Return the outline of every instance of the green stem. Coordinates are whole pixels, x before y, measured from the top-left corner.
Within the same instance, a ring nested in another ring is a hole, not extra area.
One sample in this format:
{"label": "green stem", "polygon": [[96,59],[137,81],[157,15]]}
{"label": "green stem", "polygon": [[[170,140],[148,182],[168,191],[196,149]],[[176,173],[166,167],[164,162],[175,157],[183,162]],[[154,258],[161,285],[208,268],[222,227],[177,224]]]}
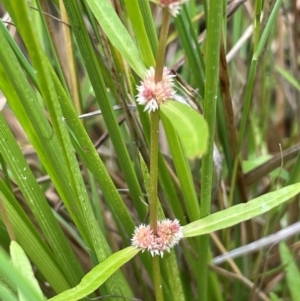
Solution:
{"label": "green stem", "polygon": [[155,79],[155,83],[161,81],[163,72],[165,56],[166,47],[169,28],[170,13],[169,13],[168,9],[164,9],[163,13],[163,17],[161,30],[160,33],[158,49],[156,59]]}
{"label": "green stem", "polygon": [[[219,63],[220,45],[222,22],[222,12],[223,6],[221,5],[219,0],[211,0],[208,9],[208,16],[206,16],[207,24],[207,47],[206,51],[207,55],[206,66],[205,98],[204,107],[204,116],[208,124],[210,133],[209,137],[207,154],[203,156],[202,160],[201,183],[201,202],[200,217],[202,218],[210,214],[211,202],[211,196],[213,177],[213,161],[214,139],[216,116],[216,107],[218,91],[219,73]],[[199,251],[199,268],[200,266],[199,276],[201,280],[198,289],[198,300],[205,301],[207,300],[207,264],[209,249],[209,235],[204,235],[200,237],[201,248]]]}
{"label": "green stem", "polygon": [[[158,170],[158,145],[159,123],[159,109],[150,114],[151,123],[150,144],[150,227],[155,235],[157,232],[158,208],[157,188]],[[162,81],[165,56],[166,44],[168,35],[169,27],[169,23],[170,15],[168,10],[164,9],[163,13],[163,17],[156,60],[155,77],[155,82]],[[161,279],[159,260],[158,256],[154,256],[152,260],[153,272],[153,282],[154,284],[156,301],[163,301],[163,295]]]}
{"label": "green stem", "polygon": [[163,301],[163,293],[161,280],[160,273],[160,269],[159,258],[158,256],[154,256],[152,260],[153,276],[153,278],[156,301]]}
{"label": "green stem", "polygon": [[159,110],[155,110],[150,116],[151,120],[150,146],[150,227],[153,231],[154,235],[157,231],[157,219],[158,215],[157,210],[158,212],[157,195],[157,189],[158,167],[158,144],[159,122]]}
{"label": "green stem", "polygon": [[260,20],[262,8],[262,0],[256,0],[255,5],[255,14],[254,29],[255,27],[254,34],[254,52],[256,51],[260,36],[260,32],[261,24]]}
{"label": "green stem", "polygon": [[[157,190],[158,168],[158,144],[159,122],[159,110],[152,112],[151,115],[151,125],[150,148],[150,211],[150,227],[153,231],[154,235],[157,231],[157,206]],[[155,78],[155,82],[158,82],[162,80],[163,71],[166,45],[169,28],[169,24],[170,14],[168,10],[164,9],[163,13],[163,17],[161,31],[160,33],[158,50],[156,60]]]}

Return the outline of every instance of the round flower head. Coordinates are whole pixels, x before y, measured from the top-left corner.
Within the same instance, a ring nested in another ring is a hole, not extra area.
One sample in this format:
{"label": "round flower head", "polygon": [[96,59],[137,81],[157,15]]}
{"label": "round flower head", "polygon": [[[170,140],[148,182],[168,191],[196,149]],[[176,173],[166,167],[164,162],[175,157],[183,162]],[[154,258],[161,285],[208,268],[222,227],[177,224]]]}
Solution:
{"label": "round flower head", "polygon": [[175,92],[173,89],[174,84],[173,79],[174,75],[171,74],[167,67],[164,67],[163,71],[162,80],[158,82],[155,82],[155,71],[153,67],[147,70],[146,76],[142,82],[141,80],[140,86],[137,86],[138,93],[137,98],[137,103],[141,105],[145,105],[144,111],[152,112],[158,109],[160,104],[174,96]]}
{"label": "round flower head", "polygon": [[175,17],[179,14],[181,7],[182,4],[188,1],[189,0],[160,0],[157,2],[161,5],[160,6],[168,8],[169,11],[172,16]]}
{"label": "round flower head", "polygon": [[177,219],[173,220],[167,219],[158,222],[157,227],[157,233],[155,236],[149,225],[140,224],[142,225],[136,227],[131,241],[132,246],[142,249],[143,253],[146,249],[150,252],[152,256],[159,255],[163,256],[164,251],[170,251],[170,248],[174,247],[179,242],[183,235],[182,232],[182,228],[179,223]]}

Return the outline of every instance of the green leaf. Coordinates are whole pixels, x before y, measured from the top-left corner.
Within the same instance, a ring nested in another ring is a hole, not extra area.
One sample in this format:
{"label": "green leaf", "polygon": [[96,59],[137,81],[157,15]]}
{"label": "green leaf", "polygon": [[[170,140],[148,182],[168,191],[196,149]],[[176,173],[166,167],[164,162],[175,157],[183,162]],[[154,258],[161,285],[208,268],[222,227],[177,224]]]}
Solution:
{"label": "green leaf", "polygon": [[190,107],[184,104],[174,101],[168,101],[160,106],[161,117],[164,124],[166,119],[172,124],[176,131],[184,147],[189,158],[194,158],[201,155],[205,153],[207,149],[208,135],[208,129],[207,124],[202,115],[198,113]]}
{"label": "green leaf", "polygon": [[279,299],[277,295],[272,292],[270,292],[270,297],[272,301],[281,301],[281,299]]}
{"label": "green leaf", "polygon": [[[42,163],[47,170],[61,196],[67,203],[74,199],[74,195],[69,183],[65,167],[62,160],[61,150],[51,127],[40,105],[36,96],[20,66],[11,48],[6,40],[2,30],[0,30],[1,50],[5,48],[5,55],[0,54],[0,83],[1,89],[7,98],[10,106],[12,108],[40,158]],[[6,139],[2,139],[0,143],[1,152],[9,166],[19,186],[48,241],[59,264],[61,269],[68,279],[72,286],[77,284],[80,278],[81,268],[62,231],[54,217],[47,202],[15,140],[7,127],[3,117],[0,118],[1,128],[1,136],[6,135]],[[19,1],[17,11],[27,5]],[[79,223],[78,214],[73,214]],[[12,4],[11,2],[5,1],[6,4]],[[25,18],[24,13],[20,19]],[[16,17],[15,24],[19,22]],[[14,12],[9,14],[13,16]]]}
{"label": "green leaf", "polygon": [[11,301],[18,301],[17,297],[4,285],[3,285],[1,281],[0,284],[0,300]]}
{"label": "green leaf", "polygon": [[[136,40],[140,49],[144,62],[147,67],[155,66],[155,58],[153,52],[151,48],[151,41],[147,35],[147,31],[140,6],[139,4],[139,0],[125,0],[124,3],[134,30],[136,36]],[[151,12],[149,12],[148,16],[149,20],[153,20]],[[150,4],[144,1],[145,5],[149,5]]]}
{"label": "green leaf", "polygon": [[71,24],[72,24],[74,36],[76,37],[77,43],[80,51],[95,94],[99,106],[102,112],[102,115],[105,123],[121,167],[124,177],[129,189],[134,205],[138,212],[140,219],[143,219],[146,214],[146,210],[141,201],[142,191],[132,165],[129,154],[124,141],[121,135],[120,129],[116,119],[115,113],[112,109],[106,86],[98,64],[94,49],[93,49],[87,29],[85,27],[78,2],[71,0],[64,0],[65,6],[68,13]]}
{"label": "green leaf", "polygon": [[120,20],[112,6],[109,1],[86,0],[99,23],[112,44],[116,47],[134,71],[141,77],[143,77],[146,71],[146,68],[141,58],[140,54],[128,32]]}
{"label": "green leaf", "polygon": [[174,24],[175,24],[179,39],[183,49],[184,49],[184,55],[186,59],[186,62],[183,67],[193,79],[196,86],[195,88],[198,88],[200,94],[203,95],[204,93],[204,70],[203,55],[199,45],[197,41],[197,33],[195,32],[190,20],[187,10],[184,7],[182,11],[174,20]]}
{"label": "green leaf", "polygon": [[240,204],[218,212],[210,215],[209,216],[199,220],[191,223],[183,227],[183,233],[184,237],[191,237],[206,234],[222,229],[224,229],[262,214],[283,203],[287,201],[296,195],[300,192],[300,182],[283,188],[277,191],[272,192],[259,197],[252,200],[247,203]]}
{"label": "green leaf", "polygon": [[[30,219],[12,193],[0,177],[0,197],[5,207],[8,219],[10,222],[17,240],[36,267],[46,280],[56,292],[61,292],[71,287],[61,271],[61,264],[56,262],[52,252],[45,240],[41,238],[39,233]],[[1,245],[5,241],[0,237]],[[0,274],[1,282],[3,279]]]}
{"label": "green leaf", "polygon": [[280,243],[279,248],[281,260],[285,267],[284,267],[286,274],[286,278],[288,287],[291,295],[291,299],[294,300],[300,300],[300,289],[299,291],[300,283],[300,273],[298,268],[294,261],[294,257],[285,243]]}
{"label": "green leaf", "polygon": [[163,121],[165,131],[172,156],[177,175],[180,183],[180,187],[184,198],[184,202],[189,219],[192,221],[198,220],[200,217],[200,212],[199,203],[196,192],[188,160],[182,146],[182,144],[175,130],[170,121],[166,117]]}
{"label": "green leaf", "polygon": [[[38,293],[37,293],[36,289],[30,281],[20,271],[13,267],[10,261],[10,259],[7,255],[3,250],[4,249],[0,248],[0,273],[9,281],[22,292],[22,293],[28,300],[33,301],[45,301],[45,298]],[[1,288],[0,286],[1,294],[8,294],[7,290],[3,290],[3,285]],[[3,299],[7,301],[10,299]],[[11,300],[15,300],[13,299],[11,298]]]}
{"label": "green leaf", "polygon": [[[31,265],[24,251],[18,243],[14,241],[12,241],[10,247],[10,252],[13,266],[24,275],[28,279],[29,279],[37,294],[39,294],[42,301],[44,299],[43,294],[41,290],[37,281],[34,276]],[[21,291],[19,291],[19,300],[22,301],[27,301],[28,299],[24,297]]]}
{"label": "green leaf", "polygon": [[276,69],[284,79],[297,89],[299,92],[300,90],[300,84],[293,75],[286,70],[280,67],[281,66],[276,66]]}
{"label": "green leaf", "polygon": [[251,171],[261,165],[268,161],[272,156],[268,154],[266,154],[261,156],[250,160],[246,160],[242,162],[243,172],[246,173],[250,172]]}
{"label": "green leaf", "polygon": [[66,291],[48,300],[51,301],[64,301],[66,300],[71,301],[75,301],[80,299],[88,295],[94,291],[102,284],[116,271],[122,266],[136,255],[140,250],[133,247],[128,247],[115,253],[99,264],[95,267],[88,273],[84,276],[82,280],[76,287]]}

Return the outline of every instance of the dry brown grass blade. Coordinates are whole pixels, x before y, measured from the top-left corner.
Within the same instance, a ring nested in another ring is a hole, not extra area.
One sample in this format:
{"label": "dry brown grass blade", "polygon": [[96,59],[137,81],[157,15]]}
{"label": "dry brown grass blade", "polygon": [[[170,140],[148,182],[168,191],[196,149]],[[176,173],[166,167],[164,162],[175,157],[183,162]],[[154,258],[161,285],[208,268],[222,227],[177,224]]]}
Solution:
{"label": "dry brown grass blade", "polygon": [[[221,45],[220,58],[220,82],[223,105],[224,107],[226,126],[228,134],[230,147],[231,151],[231,157],[233,163],[238,155],[239,157],[238,146],[238,141],[235,122],[231,96],[230,89],[230,84],[227,65],[224,43],[222,41]],[[243,175],[242,167],[240,158],[239,160],[238,158],[237,175],[236,179],[239,192],[240,196],[243,202],[247,202],[247,195]]]}

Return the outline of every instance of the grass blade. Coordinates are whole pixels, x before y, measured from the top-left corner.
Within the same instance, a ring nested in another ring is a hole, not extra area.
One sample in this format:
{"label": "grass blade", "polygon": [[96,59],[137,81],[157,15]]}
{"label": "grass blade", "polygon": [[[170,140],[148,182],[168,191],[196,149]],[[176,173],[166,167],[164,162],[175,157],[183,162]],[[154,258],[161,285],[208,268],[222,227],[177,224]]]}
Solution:
{"label": "grass blade", "polygon": [[282,242],[279,246],[280,255],[282,263],[285,265],[286,279],[287,283],[291,296],[292,300],[300,300],[300,289],[299,291],[300,283],[300,274],[299,269],[295,262],[291,252],[290,251],[286,244]]}
{"label": "grass blade", "polygon": [[183,229],[184,237],[190,237],[210,233],[222,229],[226,228],[239,223],[245,221],[269,211],[273,208],[278,206],[283,203],[288,201],[293,197],[300,193],[300,183],[298,183],[280,189],[280,190],[265,194],[252,200],[245,204],[239,204],[218,212],[210,215],[204,218],[186,225]]}
{"label": "grass blade", "polygon": [[[95,267],[88,273],[84,276],[81,282],[74,288],[64,292],[48,300],[51,301],[64,301],[66,300],[71,301],[75,301],[80,299],[88,295],[98,288],[104,282],[118,269],[136,255],[140,251],[132,247],[129,247],[113,254],[104,261]],[[128,295],[123,297],[129,297]]]}

